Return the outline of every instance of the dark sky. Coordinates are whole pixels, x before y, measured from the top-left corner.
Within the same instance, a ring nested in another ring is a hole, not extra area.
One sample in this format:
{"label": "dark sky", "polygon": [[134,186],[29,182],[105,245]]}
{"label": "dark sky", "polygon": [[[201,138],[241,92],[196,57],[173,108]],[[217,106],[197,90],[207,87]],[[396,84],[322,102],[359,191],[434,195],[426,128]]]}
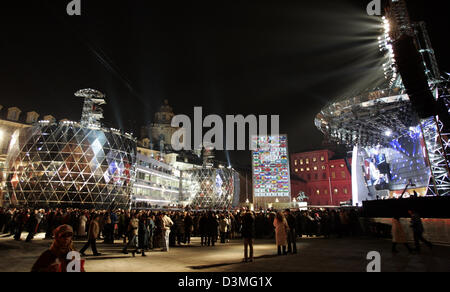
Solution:
{"label": "dark sky", "polygon": [[[164,99],[168,99],[177,114],[193,114],[193,106],[202,106],[205,114],[281,115],[281,132],[289,134],[290,153],[320,147],[323,135],[314,127],[314,118],[321,108],[335,97],[380,85],[381,80],[380,67],[381,61],[376,40],[378,19],[367,15],[365,10],[368,0],[262,1],[162,1],[132,0],[128,1],[82,0],[82,16],[66,16],[66,6],[69,0],[44,0],[40,1],[23,1],[1,10],[0,67],[0,104],[7,106],[18,106],[25,111],[35,110],[42,115],[51,114],[60,119],[80,120],[82,101],[72,95],[80,88],[96,88],[107,94],[105,124],[137,133],[140,126],[149,122]],[[432,40],[442,71],[450,71],[448,34],[449,22],[442,1],[433,1],[433,7],[425,1],[408,1],[413,19],[427,21]],[[232,164],[247,164],[250,160],[250,152],[231,153]]]}

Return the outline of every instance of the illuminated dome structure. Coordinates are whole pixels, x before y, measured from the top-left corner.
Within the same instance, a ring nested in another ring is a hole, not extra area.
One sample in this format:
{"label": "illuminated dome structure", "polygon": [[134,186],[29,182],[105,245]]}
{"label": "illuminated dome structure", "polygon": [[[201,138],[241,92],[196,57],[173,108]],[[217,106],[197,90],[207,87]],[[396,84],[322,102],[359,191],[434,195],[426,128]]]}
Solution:
{"label": "illuminated dome structure", "polygon": [[101,127],[100,120],[103,116],[100,105],[105,104],[104,95],[96,90],[89,89],[80,91],[75,94],[85,99],[81,122],[60,121],[62,122],[44,121],[39,122],[30,128],[21,130],[16,132],[11,143],[6,163],[8,168],[7,190],[10,198],[11,204],[28,206],[97,208],[101,209],[114,208],[128,208],[130,201],[130,196],[135,178],[136,140],[130,135],[114,129],[106,129]]}
{"label": "illuminated dome structure", "polygon": [[[450,195],[450,186],[448,156],[449,139],[443,123],[448,118],[449,78],[440,75],[435,55],[424,22],[414,23],[410,21],[405,1],[390,1],[381,22],[383,33],[378,39],[380,50],[385,54],[383,67],[387,88],[364,92],[358,95],[341,97],[324,107],[315,120],[316,127],[326,135],[328,139],[353,148],[352,184],[353,188],[353,203],[380,198],[402,197],[410,195],[427,196],[425,195],[439,196]],[[418,90],[413,80],[419,80],[422,75],[424,86]],[[417,60],[410,60],[410,56],[417,56]],[[409,66],[416,66],[417,70],[411,70]],[[401,57],[401,53],[408,54]]]}
{"label": "illuminated dome structure", "polygon": [[182,183],[184,191],[180,199],[183,204],[196,209],[213,209],[218,210],[229,209],[232,207],[236,197],[239,197],[239,173],[230,167],[226,168],[220,164],[218,168],[214,167],[213,161],[215,157],[214,152],[214,148],[206,145],[203,151],[203,166],[190,169],[182,172]]}
{"label": "illuminated dome structure", "polygon": [[183,171],[183,182],[186,186],[187,192],[183,194],[182,201],[186,201],[191,208],[220,210],[225,209],[231,209],[235,196],[239,196],[239,175],[235,170],[228,168],[208,168],[205,167]]}

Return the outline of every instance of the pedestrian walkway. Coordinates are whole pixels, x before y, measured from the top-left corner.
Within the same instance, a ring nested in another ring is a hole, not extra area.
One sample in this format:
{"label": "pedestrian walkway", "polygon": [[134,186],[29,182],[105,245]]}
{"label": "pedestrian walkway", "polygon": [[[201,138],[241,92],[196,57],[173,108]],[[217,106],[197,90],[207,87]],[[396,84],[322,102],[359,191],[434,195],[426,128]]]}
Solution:
{"label": "pedestrian walkway", "polygon": [[[104,271],[109,272],[284,272],[365,272],[368,261],[366,257],[369,251],[378,251],[381,255],[381,270],[387,272],[403,271],[408,272],[450,272],[450,247],[444,246],[435,246],[431,252],[424,247],[421,255],[410,255],[399,246],[400,254],[394,255],[390,252],[391,242],[387,240],[364,238],[347,238],[337,239],[305,238],[298,240],[298,255],[276,256],[276,248],[273,240],[257,240],[255,246],[255,263],[243,263],[243,246],[241,240],[234,240],[229,243],[223,244],[218,243],[215,247],[201,247],[199,238],[194,238],[190,246],[172,247],[169,252],[163,252],[158,249],[147,253],[147,257],[142,257],[138,254],[133,258],[131,254],[125,255],[120,252],[124,245],[118,240],[114,245],[99,243],[98,248],[103,255],[99,257],[90,256],[91,251],[89,249],[85,267],[87,271],[94,272]],[[42,240],[43,235],[39,234],[33,242],[29,243],[15,241],[11,238],[0,238],[0,272],[15,271],[27,272],[41,253],[49,247],[51,242],[47,240]],[[83,245],[84,241],[76,241],[75,246],[78,251]],[[22,237],[26,237],[25,232]]]}

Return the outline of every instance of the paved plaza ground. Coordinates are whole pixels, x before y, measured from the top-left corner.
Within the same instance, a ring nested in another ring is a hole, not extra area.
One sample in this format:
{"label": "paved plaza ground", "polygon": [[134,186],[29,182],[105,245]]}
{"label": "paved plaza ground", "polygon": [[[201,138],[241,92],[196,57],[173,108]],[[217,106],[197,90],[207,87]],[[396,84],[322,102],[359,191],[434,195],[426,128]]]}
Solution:
{"label": "paved plaza ground", "polygon": [[[381,272],[450,272],[450,246],[437,245],[431,251],[424,246],[421,254],[409,255],[403,246],[398,247],[400,253],[395,255],[391,254],[391,244],[390,240],[363,237],[353,238],[330,239],[318,238],[303,238],[298,240],[298,255],[277,256],[274,240],[257,240],[255,244],[255,263],[243,263],[243,246],[241,240],[234,240],[226,244],[218,244],[214,247],[200,247],[199,238],[194,238],[190,246],[172,247],[169,252],[162,252],[158,249],[147,253],[147,257],[127,255],[120,253],[123,246],[118,240],[114,245],[99,243],[98,250],[103,254],[99,257],[88,256],[93,252],[88,249],[85,268],[89,272],[221,272],[365,272],[368,261],[366,257],[369,251],[378,251],[381,255]],[[32,243],[23,242],[27,234],[23,233],[21,242],[15,241],[10,237],[6,238],[0,236],[0,272],[28,272],[38,256],[50,246],[51,241],[42,239],[43,234],[39,234]],[[84,241],[76,241],[75,246],[77,250],[81,249]]]}

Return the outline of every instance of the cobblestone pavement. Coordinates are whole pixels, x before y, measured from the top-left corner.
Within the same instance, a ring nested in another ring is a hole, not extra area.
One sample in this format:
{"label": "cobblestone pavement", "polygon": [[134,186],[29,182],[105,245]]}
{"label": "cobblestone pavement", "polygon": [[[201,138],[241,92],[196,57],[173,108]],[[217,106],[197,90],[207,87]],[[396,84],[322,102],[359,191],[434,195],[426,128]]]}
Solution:
{"label": "cobblestone pavement", "polygon": [[[201,247],[198,238],[194,238],[191,245],[171,248],[169,252],[163,252],[158,249],[147,253],[146,258],[139,255],[133,258],[131,253],[127,255],[120,253],[123,246],[118,240],[114,245],[99,243],[98,250],[103,254],[99,257],[88,256],[93,253],[88,249],[85,268],[90,272],[121,272],[125,271],[136,272],[285,272],[365,272],[369,262],[366,258],[369,251],[378,251],[381,255],[381,272],[450,272],[450,246],[435,246],[431,251],[424,246],[421,254],[408,254],[403,246],[398,246],[399,254],[393,255],[391,251],[391,244],[389,240],[359,237],[359,238],[326,239],[320,238],[303,238],[298,240],[298,255],[276,256],[276,247],[273,240],[257,240],[255,244],[255,261],[251,263],[243,263],[243,246],[241,240],[234,240],[229,243],[223,244],[217,243],[215,247]],[[42,239],[43,235],[38,235],[32,243],[23,242],[27,234],[24,233],[20,242],[0,236],[0,272],[6,272],[13,271],[28,272],[38,256],[50,246],[51,241]],[[78,251],[82,246],[84,241],[76,241],[75,246]]]}

